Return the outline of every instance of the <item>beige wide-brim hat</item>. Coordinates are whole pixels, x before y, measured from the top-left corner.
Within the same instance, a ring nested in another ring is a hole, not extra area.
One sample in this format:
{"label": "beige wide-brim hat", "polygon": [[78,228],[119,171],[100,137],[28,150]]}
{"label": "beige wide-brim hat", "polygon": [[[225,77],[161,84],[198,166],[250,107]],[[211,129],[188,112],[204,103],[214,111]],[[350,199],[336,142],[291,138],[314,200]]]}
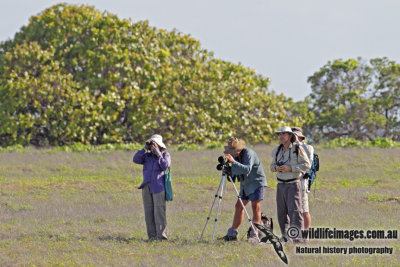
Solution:
{"label": "beige wide-brim hat", "polygon": [[228,142],[227,146],[224,146],[224,154],[229,154],[233,155],[241,151],[245,148],[246,144],[244,140],[239,139],[235,138],[230,138],[228,141]]}
{"label": "beige wide-brim hat", "polygon": [[289,133],[293,134],[293,132],[291,128],[292,127],[284,126],[286,127],[282,127],[278,129],[278,130],[274,133],[278,135],[280,133]]}
{"label": "beige wide-brim hat", "polygon": [[303,134],[302,132],[298,131],[296,131],[296,130],[292,132],[298,137],[304,138],[305,139],[306,138]]}
{"label": "beige wide-brim hat", "polygon": [[149,138],[152,140],[156,143],[161,147],[165,149],[166,149],[166,145],[163,143],[162,136],[157,134],[154,135],[150,137],[152,138]]}

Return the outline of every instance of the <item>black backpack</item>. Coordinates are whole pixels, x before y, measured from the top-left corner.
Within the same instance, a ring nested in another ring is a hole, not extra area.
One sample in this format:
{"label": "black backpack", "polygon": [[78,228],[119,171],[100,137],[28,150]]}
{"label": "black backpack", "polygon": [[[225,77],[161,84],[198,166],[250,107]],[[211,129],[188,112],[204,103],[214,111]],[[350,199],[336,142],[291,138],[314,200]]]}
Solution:
{"label": "black backpack", "polygon": [[[261,213],[261,225],[263,225],[266,229],[270,230],[273,234],[273,222],[272,218],[266,215],[262,212]],[[247,232],[247,238],[250,238],[250,233],[252,229],[252,227],[250,226]]]}

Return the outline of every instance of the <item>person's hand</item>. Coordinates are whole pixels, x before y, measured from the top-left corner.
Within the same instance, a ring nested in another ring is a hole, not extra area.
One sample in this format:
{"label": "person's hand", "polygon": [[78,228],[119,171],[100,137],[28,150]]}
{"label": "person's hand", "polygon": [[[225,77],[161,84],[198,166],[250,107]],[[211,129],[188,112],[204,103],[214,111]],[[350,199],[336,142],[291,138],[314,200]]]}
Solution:
{"label": "person's hand", "polygon": [[231,154],[225,154],[226,159],[231,163],[236,161],[235,160]]}
{"label": "person's hand", "polygon": [[161,152],[158,147],[158,146],[154,144],[154,145],[151,146],[151,152],[158,157],[161,157]]}
{"label": "person's hand", "polygon": [[283,172],[291,172],[292,171],[291,166],[287,165],[284,165],[280,167],[280,171]]}
{"label": "person's hand", "polygon": [[275,169],[277,172],[281,172],[281,166],[276,165],[275,168]]}

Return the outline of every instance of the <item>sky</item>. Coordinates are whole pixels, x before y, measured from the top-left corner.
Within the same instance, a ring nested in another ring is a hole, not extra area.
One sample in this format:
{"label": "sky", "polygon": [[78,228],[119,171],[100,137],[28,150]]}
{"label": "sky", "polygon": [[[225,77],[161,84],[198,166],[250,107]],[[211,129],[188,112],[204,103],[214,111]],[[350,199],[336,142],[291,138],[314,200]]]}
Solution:
{"label": "sky", "polygon": [[108,11],[123,19],[131,18],[132,21],[148,20],[151,26],[169,30],[176,29],[199,40],[203,48],[213,52],[215,57],[235,63],[240,63],[271,79],[270,88],[278,93],[282,93],[296,101],[303,99],[312,92],[306,79],[330,61],[360,57],[367,59],[385,57],[400,63],[400,22],[398,18],[400,13],[400,0],[337,0],[333,1],[321,0],[200,0],[93,0],[89,1],[19,0],[0,0],[0,42],[14,37],[23,25],[27,25],[30,17],[57,3],[63,2],[77,4],[90,4],[100,11]]}

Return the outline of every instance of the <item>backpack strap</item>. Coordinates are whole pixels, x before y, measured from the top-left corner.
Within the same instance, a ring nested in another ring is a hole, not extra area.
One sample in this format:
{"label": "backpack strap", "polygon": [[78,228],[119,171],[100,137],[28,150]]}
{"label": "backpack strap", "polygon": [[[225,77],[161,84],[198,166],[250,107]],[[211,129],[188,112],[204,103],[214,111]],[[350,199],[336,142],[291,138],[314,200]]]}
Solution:
{"label": "backpack strap", "polygon": [[297,144],[294,145],[295,147],[294,153],[298,156],[299,150],[299,145]]}
{"label": "backpack strap", "polygon": [[[167,170],[164,171],[164,173],[168,171],[169,173],[170,171],[170,165],[167,169]],[[164,151],[162,153],[163,158],[165,154],[166,153],[168,152]]]}
{"label": "backpack strap", "polygon": [[279,153],[282,148],[283,150],[283,144],[280,144],[277,150],[275,157],[275,163],[277,163],[277,158]]}
{"label": "backpack strap", "polygon": [[294,152],[296,155],[298,159],[299,150],[299,146],[300,148],[299,144],[295,144],[295,146],[294,144],[295,148]]}

